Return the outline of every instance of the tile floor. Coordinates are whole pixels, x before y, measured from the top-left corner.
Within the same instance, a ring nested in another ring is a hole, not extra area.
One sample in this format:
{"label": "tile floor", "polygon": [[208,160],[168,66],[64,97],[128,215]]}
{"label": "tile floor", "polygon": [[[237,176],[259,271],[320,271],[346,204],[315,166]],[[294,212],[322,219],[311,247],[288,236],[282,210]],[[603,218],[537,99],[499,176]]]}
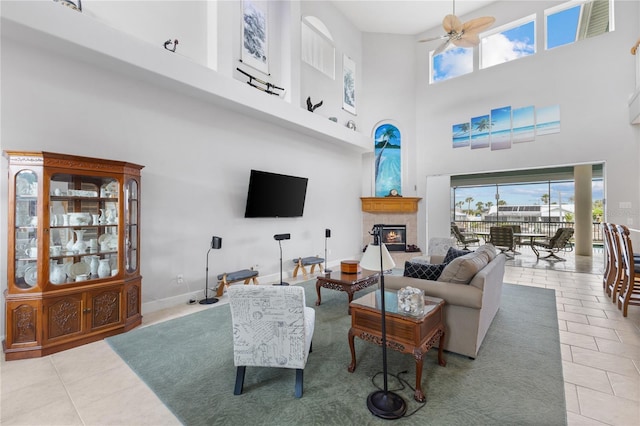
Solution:
{"label": "tile floor", "polygon": [[[597,255],[592,258],[566,254],[567,261],[554,264],[537,260],[525,252],[507,263],[504,282],[550,288],[556,292],[565,385],[568,425],[640,425],[640,307],[629,307],[629,317],[624,318],[602,290],[601,277],[602,263]],[[0,425],[170,425],[181,424],[147,387],[110,348],[104,340],[42,358],[9,362],[1,361]],[[145,315],[144,326],[203,309],[213,309],[226,301],[226,294],[219,304],[211,305],[184,305]]]}

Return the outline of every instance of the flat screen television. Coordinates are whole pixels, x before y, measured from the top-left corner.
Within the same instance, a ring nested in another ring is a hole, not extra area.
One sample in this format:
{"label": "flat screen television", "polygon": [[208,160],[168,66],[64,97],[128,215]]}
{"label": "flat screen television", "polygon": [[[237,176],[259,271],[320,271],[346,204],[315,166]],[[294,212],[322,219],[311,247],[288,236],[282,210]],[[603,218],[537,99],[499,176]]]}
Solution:
{"label": "flat screen television", "polygon": [[298,217],[303,216],[308,178],[298,177],[255,170],[251,170],[245,213],[245,218],[290,217]]}

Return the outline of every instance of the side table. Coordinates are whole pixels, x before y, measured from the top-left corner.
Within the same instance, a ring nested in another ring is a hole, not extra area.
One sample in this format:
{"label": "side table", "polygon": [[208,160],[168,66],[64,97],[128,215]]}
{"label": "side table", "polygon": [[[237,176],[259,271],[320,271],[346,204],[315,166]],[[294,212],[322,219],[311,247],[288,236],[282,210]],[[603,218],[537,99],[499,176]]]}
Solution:
{"label": "side table", "polygon": [[[423,357],[438,342],[438,364],[443,367],[447,365],[443,357],[444,332],[443,312],[444,300],[433,297],[425,296],[425,308],[420,316],[412,316],[398,313],[397,307],[386,302],[386,333],[387,347],[398,352],[412,354],[416,363],[416,382],[414,399],[419,402],[424,402],[426,398],[422,390],[422,383]],[[354,342],[355,337],[382,346],[381,321],[381,312],[379,305],[380,291],[378,290],[355,300],[350,304],[352,324],[348,334],[349,344],[352,358],[348,368],[348,372],[354,372],[356,367],[356,358]],[[391,291],[385,291],[388,295],[386,300],[396,295]]]}

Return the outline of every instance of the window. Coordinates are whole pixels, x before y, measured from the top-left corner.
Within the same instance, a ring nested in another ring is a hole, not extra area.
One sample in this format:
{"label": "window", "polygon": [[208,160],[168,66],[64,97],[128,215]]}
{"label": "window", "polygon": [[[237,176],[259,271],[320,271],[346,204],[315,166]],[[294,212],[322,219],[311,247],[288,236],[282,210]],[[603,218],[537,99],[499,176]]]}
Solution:
{"label": "window", "polygon": [[532,55],[536,52],[535,35],[535,15],[532,15],[485,33],[486,35],[481,36],[480,55],[480,68],[482,69],[507,62],[527,56]]}
{"label": "window", "polygon": [[434,56],[430,51],[431,65],[431,83],[445,80],[473,72],[473,49],[468,48],[454,47]]}
{"label": "window", "polygon": [[326,26],[318,18],[311,16],[307,16],[302,19],[301,28],[301,38],[302,50],[301,55],[303,62],[307,63],[332,79],[335,79],[335,49],[331,35]]}
{"label": "window", "polygon": [[613,30],[612,14],[613,0],[592,0],[590,1],[571,1],[550,9],[545,10],[545,48],[550,49],[575,42],[576,41],[602,34]]}

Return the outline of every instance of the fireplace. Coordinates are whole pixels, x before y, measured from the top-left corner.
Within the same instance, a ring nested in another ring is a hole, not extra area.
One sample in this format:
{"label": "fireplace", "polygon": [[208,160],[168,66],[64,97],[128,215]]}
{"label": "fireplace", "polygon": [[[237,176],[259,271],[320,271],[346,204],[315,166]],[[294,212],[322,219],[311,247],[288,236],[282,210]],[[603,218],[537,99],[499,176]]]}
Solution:
{"label": "fireplace", "polygon": [[389,251],[406,251],[406,225],[383,225],[381,236],[382,243],[384,243]]}

